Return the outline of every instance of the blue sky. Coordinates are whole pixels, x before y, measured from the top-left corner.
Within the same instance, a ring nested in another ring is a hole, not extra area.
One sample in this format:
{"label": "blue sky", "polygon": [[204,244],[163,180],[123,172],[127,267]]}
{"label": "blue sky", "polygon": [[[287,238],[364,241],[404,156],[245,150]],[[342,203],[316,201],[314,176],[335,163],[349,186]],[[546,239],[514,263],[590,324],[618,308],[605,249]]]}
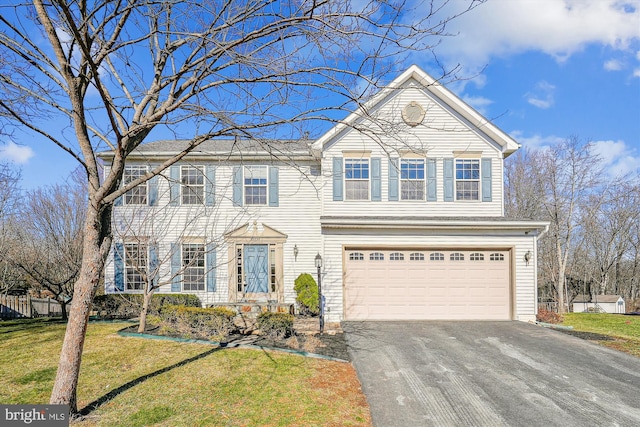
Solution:
{"label": "blue sky", "polygon": [[[593,143],[611,175],[640,172],[640,0],[625,1],[603,0],[490,0],[451,23],[446,29],[456,37],[446,38],[437,48],[439,59],[447,66],[461,65],[460,75],[471,79],[452,83],[449,87],[471,105],[526,147],[536,149],[554,144],[571,136]],[[22,170],[23,187],[32,188],[64,180],[77,165],[68,154],[44,140],[5,139],[0,142],[0,161],[11,161]],[[430,56],[414,54],[407,61],[405,68],[415,63],[434,75],[438,72],[429,62],[423,62]],[[454,0],[452,7],[460,6],[459,0]]]}

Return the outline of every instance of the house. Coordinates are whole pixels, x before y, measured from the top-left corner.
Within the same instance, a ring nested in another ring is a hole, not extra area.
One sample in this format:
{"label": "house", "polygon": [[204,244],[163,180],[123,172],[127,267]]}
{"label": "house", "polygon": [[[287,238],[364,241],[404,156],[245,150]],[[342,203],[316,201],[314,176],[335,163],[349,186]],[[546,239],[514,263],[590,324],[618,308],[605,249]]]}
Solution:
{"label": "house", "polygon": [[[206,305],[248,301],[295,302],[294,279],[303,272],[316,276],[315,256],[322,256],[322,289],[326,299],[326,321],[433,319],[535,320],[537,309],[537,239],[547,230],[548,222],[513,220],[504,217],[503,163],[520,145],[418,67],[412,66],[345,120],[315,141],[214,140],[205,142],[167,172],[125,194],[114,209],[115,245],[106,265],[106,292],[140,292],[143,282],[136,265],[143,265],[146,272],[154,271],[162,292],[195,292]],[[184,147],[187,141],[158,141],[142,145],[128,158],[124,181],[128,182]],[[107,152],[100,154],[107,168],[113,155]]]}
{"label": "house", "polygon": [[625,301],[620,295],[577,295],[572,302],[572,306],[573,312],[588,312],[611,313],[626,313]]}

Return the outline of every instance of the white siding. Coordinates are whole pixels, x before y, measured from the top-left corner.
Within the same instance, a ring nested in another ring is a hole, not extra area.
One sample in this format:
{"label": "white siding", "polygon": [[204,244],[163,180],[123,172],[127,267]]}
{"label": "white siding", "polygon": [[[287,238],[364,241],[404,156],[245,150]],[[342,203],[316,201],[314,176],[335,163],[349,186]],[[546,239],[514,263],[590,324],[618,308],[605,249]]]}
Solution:
{"label": "white siding", "polygon": [[[325,183],[323,190],[323,215],[343,216],[347,215],[434,216],[472,216],[495,217],[503,215],[503,156],[498,145],[487,139],[481,132],[471,127],[453,112],[437,103],[430,94],[416,88],[409,88],[394,95],[380,109],[373,112],[376,117],[384,117],[379,122],[358,124],[358,128],[373,129],[367,134],[355,130],[351,130],[341,135],[323,152],[322,166]],[[343,152],[370,151],[370,157],[381,157],[382,175],[382,202],[365,201],[333,201],[332,184],[332,158],[337,157],[344,157]],[[481,153],[481,158],[492,158],[492,202],[470,201],[444,202],[443,187],[444,183],[443,170],[443,158],[454,158],[454,152],[468,152]],[[389,157],[401,157],[400,153],[408,151],[423,154],[428,158],[436,159],[437,202],[420,201],[388,201],[388,181]],[[404,124],[401,114],[403,107],[411,101],[417,101],[426,109],[426,116],[423,123],[413,128]]]}

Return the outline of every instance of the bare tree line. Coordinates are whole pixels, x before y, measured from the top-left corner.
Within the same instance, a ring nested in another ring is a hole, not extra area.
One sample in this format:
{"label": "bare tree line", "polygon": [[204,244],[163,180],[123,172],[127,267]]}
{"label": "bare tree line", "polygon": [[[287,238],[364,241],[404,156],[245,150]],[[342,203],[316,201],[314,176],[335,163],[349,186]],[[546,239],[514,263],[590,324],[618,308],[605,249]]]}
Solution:
{"label": "bare tree line", "polygon": [[549,232],[539,241],[539,300],[544,301],[556,301],[559,313],[567,311],[573,298],[580,294],[590,295],[619,294],[625,299],[628,309],[637,309],[640,304],[640,201],[640,180],[638,174],[613,178],[606,172],[599,156],[595,153],[591,144],[572,137],[560,144],[538,151],[524,149],[505,161],[505,206],[507,216],[520,219],[527,218],[550,221]]}

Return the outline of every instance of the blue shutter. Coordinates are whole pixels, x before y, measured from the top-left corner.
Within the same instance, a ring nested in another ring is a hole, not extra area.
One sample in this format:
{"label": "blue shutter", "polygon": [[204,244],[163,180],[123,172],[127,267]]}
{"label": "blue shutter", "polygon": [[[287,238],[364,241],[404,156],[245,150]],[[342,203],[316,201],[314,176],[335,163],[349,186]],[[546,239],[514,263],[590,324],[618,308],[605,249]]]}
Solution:
{"label": "blue shutter", "polygon": [[279,205],[279,172],[278,167],[270,166],[269,169],[269,188],[268,192],[269,202],[269,206],[276,207]]}
{"label": "blue shutter", "polygon": [[445,158],[443,161],[444,187],[444,202],[450,202],[454,201],[454,173],[453,158]]}
{"label": "blue shutter", "polygon": [[158,193],[158,179],[157,175],[149,179],[148,184],[148,195],[149,205],[151,206],[155,206],[157,205]]}
{"label": "blue shutter", "polygon": [[371,201],[381,201],[381,158],[371,158]]}
{"label": "blue shutter", "polygon": [[170,206],[178,206],[180,203],[180,167],[177,165],[172,165],[170,168],[170,180],[169,184],[170,190]]}
{"label": "blue shutter", "polygon": [[427,201],[437,201],[437,192],[436,169],[436,159],[427,159]]}
{"label": "blue shutter", "polygon": [[215,174],[216,170],[215,166],[211,165],[205,165],[205,206],[213,206],[215,203],[214,198],[215,200]]}
{"label": "blue shutter", "polygon": [[399,192],[398,177],[399,173],[398,164],[399,158],[389,158],[389,163],[388,194],[388,201],[399,201]]}
{"label": "blue shutter", "polygon": [[216,270],[217,272],[216,263],[216,247],[214,243],[209,243],[206,248],[206,259],[205,261],[207,270],[206,275],[206,288],[208,292],[216,292]]}
{"label": "blue shutter", "polygon": [[492,159],[488,158],[481,159],[482,187],[482,202],[492,202],[492,169],[491,171],[492,163]]}
{"label": "blue shutter", "polygon": [[233,169],[233,204],[236,206],[243,206],[242,199],[242,166],[235,166]]}
{"label": "blue shutter", "polygon": [[172,276],[171,285],[171,292],[180,292],[181,288],[181,277],[180,273],[181,265],[181,255],[180,244],[176,243],[172,243],[170,248],[171,252],[171,278]]}
{"label": "blue shutter", "polygon": [[333,201],[343,201],[343,157],[333,157]]}
{"label": "blue shutter", "polygon": [[124,251],[124,247],[123,243],[114,243],[114,278],[115,290],[120,292],[124,292],[124,263],[123,259]]}
{"label": "blue shutter", "polygon": [[159,264],[158,255],[158,248],[156,244],[149,245],[149,259],[148,274],[151,279],[150,283],[152,288],[156,287],[159,281],[159,273],[158,268]]}

